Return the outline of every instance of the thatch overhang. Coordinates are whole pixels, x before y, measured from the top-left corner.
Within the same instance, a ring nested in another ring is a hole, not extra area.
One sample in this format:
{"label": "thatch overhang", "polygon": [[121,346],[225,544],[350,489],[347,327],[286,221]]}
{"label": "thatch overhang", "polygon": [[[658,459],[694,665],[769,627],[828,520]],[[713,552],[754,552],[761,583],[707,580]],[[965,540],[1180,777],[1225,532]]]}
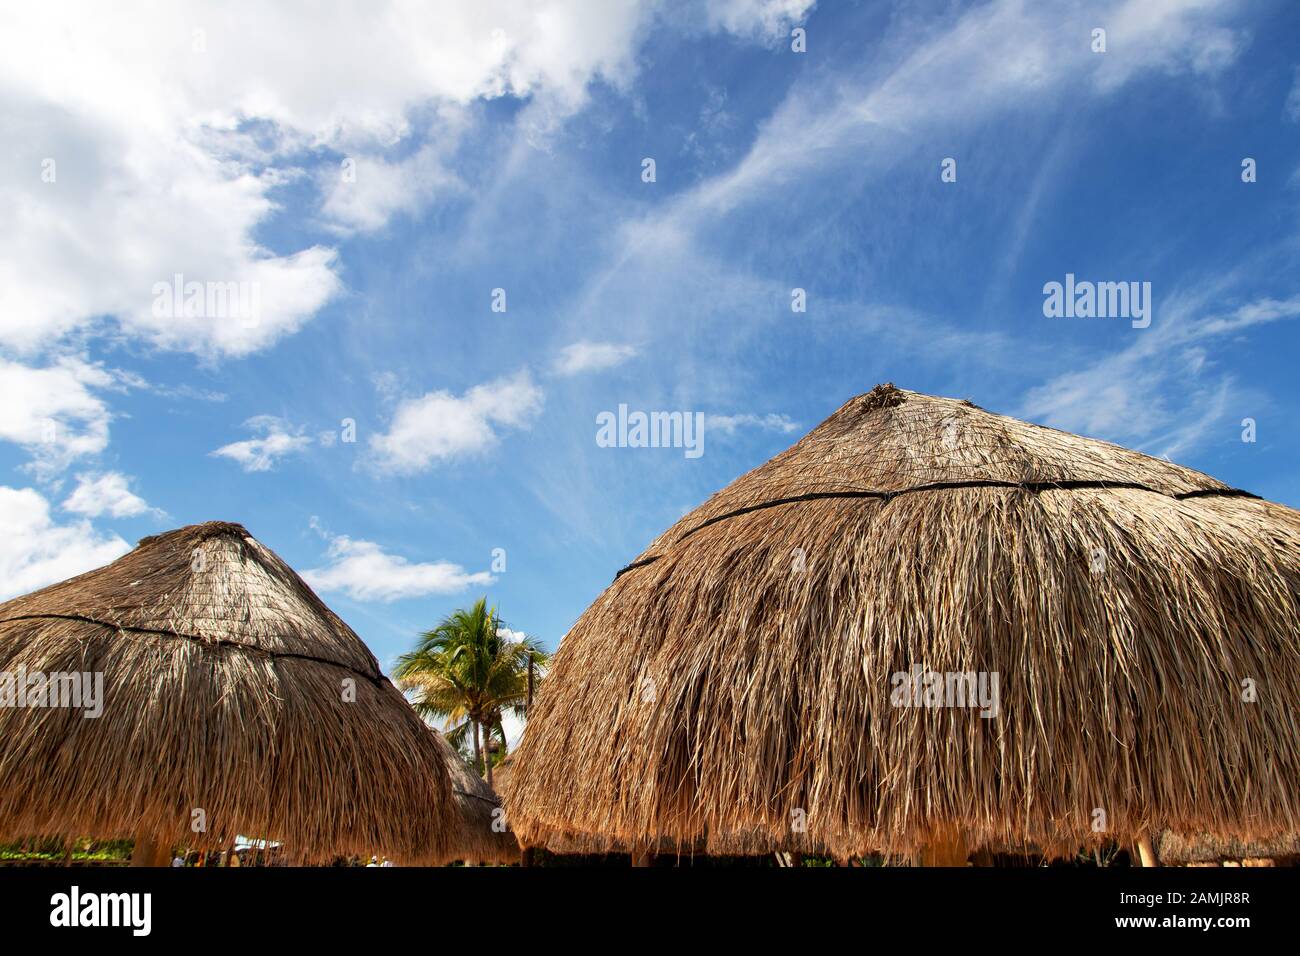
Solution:
{"label": "thatch overhang", "polygon": [[[694,846],[713,833],[762,833],[780,849],[801,819],[810,838],[840,857],[879,853],[898,859],[959,836],[972,847],[1033,844],[1050,854],[1172,829],[1230,839],[1269,839],[1300,833],[1300,514],[1183,467],[1117,446],[985,412],[970,403],[882,386],[849,402],[794,446],[728,486],[667,530],[620,573],[567,634],[544,683],[504,795],[513,829],[524,846],[575,834],[632,845],[663,840]],[[999,676],[997,716],[969,707],[895,706],[895,674],[927,673]]]}
{"label": "thatch overhang", "polygon": [[[646,852],[662,856],[762,856],[778,852],[790,852],[811,855],[829,855],[829,850],[805,832],[792,831],[776,838],[767,830],[752,829],[746,832],[721,833],[713,832],[687,843],[679,843],[664,836],[652,842],[633,843],[612,835],[548,829],[534,834],[530,844],[560,855],[592,856]],[[509,803],[509,789],[515,777],[515,754],[511,754],[494,767],[494,785],[503,802]]]}
{"label": "thatch overhang", "polygon": [[0,707],[0,840],[27,836],[129,838],[214,849],[232,845],[237,835],[279,840],[298,861],[381,854],[402,862],[436,862],[446,857],[456,819],[446,761],[432,732],[385,677],[363,642],[282,560],[236,524],[212,521],[144,539],[136,549],[109,565],[0,605],[0,672],[103,674],[103,712],[94,719],[68,707]]}

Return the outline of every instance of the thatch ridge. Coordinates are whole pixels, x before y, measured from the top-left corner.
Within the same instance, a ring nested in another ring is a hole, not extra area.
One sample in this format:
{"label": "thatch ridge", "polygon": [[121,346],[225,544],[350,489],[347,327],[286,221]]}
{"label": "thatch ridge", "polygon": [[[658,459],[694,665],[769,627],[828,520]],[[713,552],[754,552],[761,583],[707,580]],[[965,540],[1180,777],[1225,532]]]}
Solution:
{"label": "thatch ridge", "polygon": [[[372,680],[383,679],[376,658],[358,637],[278,555],[266,548],[237,523],[213,521],[143,538],[135,550],[105,566],[0,604],[0,621],[45,617],[82,618],[124,631],[149,632],[285,656],[298,656],[345,667]],[[212,581],[194,567],[210,563],[240,575],[241,592],[225,598],[207,585]]]}
{"label": "thatch ridge", "polygon": [[[758,832],[780,849],[792,839],[791,815],[807,818],[808,836],[837,855],[910,855],[935,835],[957,827],[977,845],[1037,845],[1049,854],[1163,829],[1260,840],[1300,832],[1300,637],[1300,514],[1187,468],[1114,445],[992,414],[965,402],[883,387],[851,401],[788,450],[733,482],[661,534],[591,605],[561,642],[503,795],[522,844],[544,844],[549,834],[581,834],[630,846],[665,839],[691,847],[715,834]],[[993,720],[955,708],[901,708],[890,705],[890,677],[915,666],[938,672],[997,672],[1001,679],[1001,713]],[[1257,702],[1241,700],[1245,677],[1260,688]]]}
{"label": "thatch ridge", "polygon": [[[828,499],[876,499],[888,503],[903,495],[969,488],[1003,488],[1034,493],[1063,490],[1132,489],[1182,500],[1217,496],[1257,498],[1249,492],[1226,485],[1210,476],[1110,443],[984,411],[973,402],[922,395],[885,383],[850,401],[792,447],[736,481],[677,522],[616,576],[657,560],[664,549],[715,523],[774,507]],[[798,470],[810,457],[820,457],[843,440],[861,441],[860,429],[868,415],[908,439],[922,437],[929,454],[915,454],[916,449],[896,441],[893,458],[867,463],[854,453],[805,475]],[[1050,455],[1017,455],[1009,453],[1038,442],[1057,446]],[[796,490],[762,495],[754,492],[791,483]],[[951,430],[952,441],[935,442],[935,427]],[[1088,452],[1082,467],[1066,453]],[[1000,460],[987,453],[989,448],[1008,456]],[[911,401],[913,408],[892,412]],[[889,409],[892,415],[872,415]]]}
{"label": "thatch ridge", "polygon": [[[101,672],[104,683],[104,715],[90,720],[77,710],[0,708],[0,773],[8,782],[0,797],[0,838],[47,836],[151,837],[162,843],[216,848],[229,845],[238,834],[281,841],[300,861],[380,853],[408,863],[443,859],[455,824],[447,768],[434,735],[382,673],[368,647],[281,559],[233,522],[209,522],[145,538],[136,549],[107,566],[0,604],[0,672]],[[201,811],[206,830],[195,831],[195,811]]]}

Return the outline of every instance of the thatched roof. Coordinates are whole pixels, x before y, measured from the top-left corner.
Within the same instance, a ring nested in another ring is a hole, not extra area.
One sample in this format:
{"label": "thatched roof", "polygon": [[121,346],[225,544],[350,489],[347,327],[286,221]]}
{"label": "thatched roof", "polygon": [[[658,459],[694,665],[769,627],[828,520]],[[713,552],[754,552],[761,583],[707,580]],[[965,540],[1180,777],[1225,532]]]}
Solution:
{"label": "thatched roof", "polygon": [[[514,831],[524,845],[545,845],[549,835],[583,833],[628,844],[665,838],[690,846],[714,833],[764,833],[778,846],[791,840],[791,820],[806,818],[808,836],[841,857],[876,852],[902,857],[956,828],[974,845],[1036,844],[1050,853],[1162,829],[1259,839],[1300,830],[1300,513],[1228,487],[1209,476],[1123,448],[985,412],[970,403],[886,387],[853,399],[790,449],[729,485],[667,530],[623,571],[568,632],[543,686],[504,795]],[[998,714],[985,720],[972,708],[894,706],[894,675],[914,669],[999,675]],[[1258,700],[1243,703],[1244,680],[1253,682]]]}
{"label": "thatched roof", "polygon": [[513,835],[506,827],[500,800],[495,792],[442,736],[435,733],[437,743],[450,774],[454,803],[458,820],[451,842],[443,858],[443,862],[452,862],[513,864],[519,862],[520,849]]}
{"label": "thatched roof", "polygon": [[493,783],[497,794],[503,794],[513,776],[514,760],[514,755],[512,751],[504,757],[501,761],[493,766]]}
{"label": "thatched roof", "polygon": [[[446,762],[434,735],[382,674],[372,653],[284,562],[236,524],[210,522],[143,539],[135,550],[105,567],[0,605],[0,672],[102,672],[104,700],[102,717],[86,718],[81,710],[0,708],[0,840],[33,834],[48,836],[147,837],[168,845],[226,847],[240,834],[282,841],[298,860],[378,853],[403,862],[443,859],[455,820]],[[200,810],[206,833],[191,827]]]}

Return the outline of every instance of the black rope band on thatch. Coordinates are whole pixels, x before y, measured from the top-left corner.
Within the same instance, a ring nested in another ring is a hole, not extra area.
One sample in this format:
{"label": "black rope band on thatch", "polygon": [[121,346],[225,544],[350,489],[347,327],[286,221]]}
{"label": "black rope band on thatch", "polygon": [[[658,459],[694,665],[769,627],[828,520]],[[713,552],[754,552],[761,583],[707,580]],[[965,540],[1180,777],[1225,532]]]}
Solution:
{"label": "black rope band on thatch", "polygon": [[[1034,493],[1052,490],[1115,489],[1144,491],[1178,500],[1208,497],[1244,497],[1257,500],[1259,496],[1240,489],[1200,489],[1184,493],[1170,494],[1137,482],[1113,482],[1079,479],[1035,482],[1017,482],[990,480],[953,481],[932,483],[894,491],[847,490],[830,492],[810,492],[771,500],[733,510],[710,518],[684,533],[675,543],[679,543],[698,531],[719,522],[754,512],[784,505],[817,500],[836,499],[878,499],[886,504],[898,497],[913,493],[981,487],[1018,489]],[[615,580],[627,572],[657,561],[662,556],[656,555],[629,564],[616,573]]]}
{"label": "black rope band on thatch", "polygon": [[346,670],[369,681],[377,686],[381,686],[381,682],[390,683],[382,674],[376,676],[357,670],[350,665],[333,660],[300,653],[273,651],[243,642],[226,639],[211,639],[180,632],[113,623],[82,615],[46,614],[17,615],[0,619],[0,624],[28,620],[65,620],[95,625],[113,630],[147,634],[192,641],[209,646],[230,647],[271,658],[295,659],[333,666]]}
{"label": "black rope band on thatch", "polygon": [[500,803],[499,799],[494,799],[460,789],[459,787],[453,786],[452,790],[455,794],[466,797],[482,801],[494,807],[500,807]]}

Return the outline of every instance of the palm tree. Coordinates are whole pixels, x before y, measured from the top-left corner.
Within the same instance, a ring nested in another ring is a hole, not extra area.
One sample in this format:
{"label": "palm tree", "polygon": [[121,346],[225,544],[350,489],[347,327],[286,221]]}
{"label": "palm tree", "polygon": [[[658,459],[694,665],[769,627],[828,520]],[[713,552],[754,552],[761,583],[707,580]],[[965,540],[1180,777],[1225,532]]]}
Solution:
{"label": "palm tree", "polygon": [[476,601],[470,609],[457,609],[420,637],[414,650],[400,656],[393,674],[399,687],[414,692],[413,706],[422,717],[443,720],[449,741],[458,744],[468,729],[472,734],[475,763],[484,769],[489,786],[493,785],[490,740],[494,733],[505,743],[501,723],[504,710],[522,716],[527,697],[529,665],[544,668],[549,659],[538,641],[525,636],[515,637],[502,623],[495,608],[488,609],[486,596]]}

